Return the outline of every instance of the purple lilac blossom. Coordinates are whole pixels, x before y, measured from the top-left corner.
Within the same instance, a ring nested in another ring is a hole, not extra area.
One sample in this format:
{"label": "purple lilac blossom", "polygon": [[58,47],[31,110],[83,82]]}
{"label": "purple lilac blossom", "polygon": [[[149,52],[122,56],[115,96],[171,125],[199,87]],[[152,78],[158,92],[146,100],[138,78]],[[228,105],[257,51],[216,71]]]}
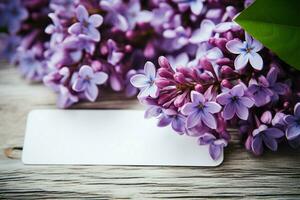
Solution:
{"label": "purple lilac blossom", "polygon": [[287,139],[290,140],[296,139],[300,134],[300,103],[297,103],[295,106],[294,111],[294,115],[288,115],[284,117],[284,121],[287,125],[286,134]]}

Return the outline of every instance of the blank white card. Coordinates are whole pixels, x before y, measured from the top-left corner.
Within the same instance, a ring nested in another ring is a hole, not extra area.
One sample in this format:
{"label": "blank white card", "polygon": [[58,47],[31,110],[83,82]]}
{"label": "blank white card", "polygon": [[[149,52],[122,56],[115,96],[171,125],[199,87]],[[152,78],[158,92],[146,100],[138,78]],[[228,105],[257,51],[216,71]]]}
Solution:
{"label": "blank white card", "polygon": [[173,131],[170,127],[160,128],[156,126],[158,120],[154,119],[143,119],[144,111],[132,110],[34,110],[29,113],[27,123],[22,159],[24,164],[56,164],[89,165],[138,165],[183,166],[216,166],[222,163],[223,159],[223,155],[215,162],[209,155],[208,150],[208,146],[199,146],[197,143],[197,138],[184,135],[180,135]]}

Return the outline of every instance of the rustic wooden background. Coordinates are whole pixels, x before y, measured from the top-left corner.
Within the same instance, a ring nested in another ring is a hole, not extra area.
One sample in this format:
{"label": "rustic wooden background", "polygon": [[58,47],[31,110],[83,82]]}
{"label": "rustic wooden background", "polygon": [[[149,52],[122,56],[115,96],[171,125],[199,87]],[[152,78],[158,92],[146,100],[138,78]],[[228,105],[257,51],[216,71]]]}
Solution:
{"label": "rustic wooden background", "polygon": [[[0,189],[0,199],[35,199],[44,198],[51,199],[60,197],[64,199],[74,198],[111,199],[147,199],[151,198],[158,199],[175,199],[179,198],[194,199],[220,198],[237,199],[300,199],[300,152],[286,148],[281,147],[277,153],[267,152],[261,157],[256,157],[246,152],[238,141],[237,137],[231,142],[230,147],[226,149],[224,163],[220,166],[215,168],[193,167],[164,167],[104,166],[24,166],[20,160],[21,149],[13,147],[22,147],[26,118],[29,111],[38,108],[48,108],[55,109],[55,96],[50,90],[39,84],[29,84],[20,77],[15,68],[0,63]],[[98,103],[92,105],[96,108],[128,108],[137,109],[141,108],[135,100],[123,100],[118,96],[111,96],[107,95]],[[91,108],[91,104],[84,103],[75,107],[84,108]]]}

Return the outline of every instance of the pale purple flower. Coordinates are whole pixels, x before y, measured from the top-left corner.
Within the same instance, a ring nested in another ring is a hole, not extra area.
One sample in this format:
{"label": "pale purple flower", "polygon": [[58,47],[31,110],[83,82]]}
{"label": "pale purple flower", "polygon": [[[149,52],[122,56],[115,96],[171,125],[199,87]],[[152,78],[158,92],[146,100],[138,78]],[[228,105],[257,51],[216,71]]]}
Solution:
{"label": "pale purple flower", "polygon": [[107,73],[101,72],[94,72],[92,68],[91,67],[87,65],[83,65],[80,69],[78,73],[78,76],[75,80],[73,84],[72,89],[77,92],[83,92],[86,98],[91,101],[95,101],[98,95],[99,91],[97,85],[99,85],[103,84],[107,81],[108,77]]}
{"label": "pale purple flower", "polygon": [[158,117],[163,112],[161,107],[156,105],[147,105],[147,108],[144,115],[144,118],[148,119],[149,118],[154,117]]}
{"label": "pale purple flower", "polygon": [[132,77],[130,81],[131,81],[132,85],[140,89],[141,90],[138,96],[141,98],[147,97],[148,96],[152,96],[150,97],[155,98],[157,97],[159,92],[158,88],[155,83],[156,71],[154,64],[148,61],[145,65],[144,68],[144,73],[146,74],[138,74]]}
{"label": "pale purple flower", "polygon": [[52,13],[51,13],[48,15],[51,19],[53,23],[53,24],[48,25],[45,30],[45,31],[47,34],[51,34],[50,45],[53,46],[57,44],[62,42],[64,38],[65,34],[65,32],[64,28],[59,20],[59,19],[56,14]]}
{"label": "pale purple flower", "polygon": [[160,127],[164,127],[169,125],[170,123],[171,125],[171,126],[177,133],[182,134],[184,133],[186,129],[185,128],[185,124],[186,118],[181,114],[180,114],[174,110],[170,109],[163,109],[161,114],[158,119],[158,126]]}
{"label": "pale purple flower", "polygon": [[212,101],[206,101],[205,97],[200,93],[192,90],[191,95],[191,102],[184,105],[181,110],[182,113],[187,116],[187,128],[191,128],[194,127],[199,124],[202,125],[202,122],[203,123],[210,128],[215,129],[217,128],[217,123],[215,118],[213,114],[220,112],[222,107],[217,103]]}
{"label": "pale purple flower", "polygon": [[60,85],[59,88],[59,93],[57,101],[57,106],[60,108],[66,108],[77,102],[79,101],[77,100],[79,100],[77,96],[73,95],[68,88],[62,85]]}
{"label": "pale purple flower", "polygon": [[1,42],[0,49],[0,59],[5,59],[12,63],[15,61],[16,57],[16,50],[21,41],[21,39],[19,36],[13,35],[9,35],[2,33],[0,33],[0,44]]}
{"label": "pale purple flower", "polygon": [[189,61],[189,58],[187,53],[184,52],[179,54],[178,55],[173,57],[174,56],[167,56],[167,58],[170,64],[174,71],[176,71],[176,68],[179,67],[186,67]]}
{"label": "pale purple flower", "polygon": [[216,138],[213,134],[209,133],[205,133],[200,136],[198,141],[199,145],[209,145],[209,153],[211,157],[215,160],[217,160],[221,155],[223,151],[223,148],[227,146],[228,142],[224,139],[223,138],[217,139]]}
{"label": "pale purple flower", "polygon": [[247,96],[246,96],[244,88],[241,84],[235,86],[227,92],[221,93],[221,94],[217,96],[217,101],[222,105],[224,105],[223,116],[225,120],[228,120],[233,118],[235,114],[241,119],[243,120],[247,120],[249,115],[249,111],[248,109],[252,107],[254,104],[253,100]]}
{"label": "pale purple flower", "polygon": [[275,151],[276,151],[278,146],[278,142],[277,139],[282,137],[284,134],[280,129],[272,127],[270,128],[269,129],[266,125],[262,124],[256,129],[252,132],[252,134],[253,138],[251,147],[252,147],[253,152],[257,155],[259,155],[263,153],[263,148],[264,150],[263,144],[265,144],[270,150]]}
{"label": "pale purple flower", "polygon": [[89,37],[93,40],[97,42],[101,41],[100,40],[100,34],[98,30],[96,28],[100,26],[103,22],[103,19],[101,15],[95,14],[89,16],[89,14],[85,7],[81,5],[79,5],[76,9],[76,14],[78,22],[74,23],[70,28],[69,26],[68,32],[71,34],[79,35],[81,34],[85,35]]}
{"label": "pale purple flower", "polygon": [[[95,42],[89,37],[85,35],[81,34],[77,36],[72,35],[67,37],[62,43],[64,48],[67,49],[75,49],[78,51],[84,50],[92,56],[95,50]],[[76,58],[72,60],[77,60]],[[75,55],[76,57],[78,56],[76,55]]]}
{"label": "pale purple flower", "polygon": [[173,15],[174,15],[174,11],[172,7],[168,4],[165,2],[160,2],[158,6],[158,8],[153,9],[152,12],[153,14],[152,19],[150,22],[150,23],[158,32],[161,31],[162,28],[166,28],[166,26],[170,26],[170,22]]}
{"label": "pale purple flower", "polygon": [[220,23],[215,26],[214,31],[217,33],[223,33],[229,31],[236,31],[241,29],[241,28],[238,24],[233,21],[231,22],[226,22]]}
{"label": "pale purple flower", "polygon": [[234,54],[238,54],[234,62],[235,69],[238,70],[242,69],[247,65],[248,61],[249,61],[252,67],[257,70],[261,70],[263,67],[263,60],[261,56],[256,52],[260,51],[263,47],[263,45],[259,42],[246,33],[245,34],[245,41],[243,42],[239,40],[235,39],[231,40],[226,43],[226,47],[230,52]]}
{"label": "pale purple flower", "polygon": [[252,94],[255,104],[258,107],[260,107],[270,102],[272,97],[274,93],[273,92],[269,87],[270,87],[270,85],[268,81],[264,76],[260,76],[258,79],[258,83],[256,80],[252,80],[250,81],[250,85],[248,88],[248,92]]}
{"label": "pale purple flower", "polygon": [[204,0],[172,0],[176,3],[177,3],[180,10],[183,11],[188,10],[186,9],[190,8],[192,13],[196,15],[200,15],[203,8],[203,4]]}
{"label": "pale purple flower", "polygon": [[124,53],[120,52],[119,52],[117,47],[116,42],[111,39],[110,38],[107,42],[108,53],[108,57],[107,59],[108,63],[109,63],[113,65],[115,65],[120,62],[124,55]]}
{"label": "pale purple flower", "polygon": [[203,20],[202,21],[199,29],[194,30],[189,40],[191,44],[198,44],[202,42],[207,42],[211,37],[213,33],[214,27],[215,29],[215,25],[211,20],[205,19]]}
{"label": "pale purple flower", "polygon": [[68,67],[64,67],[62,68],[54,71],[46,75],[43,79],[44,84],[48,87],[52,89],[53,91],[58,92],[59,92],[60,88],[60,85],[64,84],[69,77],[70,75],[70,71]]}
{"label": "pale purple flower", "polygon": [[172,48],[176,50],[181,48],[188,44],[189,43],[189,39],[191,32],[190,34],[190,29],[187,29],[181,26],[179,26],[173,29],[168,29],[163,32],[163,36],[168,39],[172,39]]}
{"label": "pale purple flower", "polygon": [[300,103],[297,103],[294,108],[294,115],[288,115],[284,117],[284,121],[287,125],[286,134],[287,139],[290,140],[296,139],[299,135],[300,137]]}

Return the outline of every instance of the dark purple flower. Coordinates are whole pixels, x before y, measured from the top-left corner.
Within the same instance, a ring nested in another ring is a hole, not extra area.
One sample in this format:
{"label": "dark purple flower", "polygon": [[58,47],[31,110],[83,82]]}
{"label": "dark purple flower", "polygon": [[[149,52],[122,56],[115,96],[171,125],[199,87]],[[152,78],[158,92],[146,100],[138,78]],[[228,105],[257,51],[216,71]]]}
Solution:
{"label": "dark purple flower", "polygon": [[99,91],[97,85],[99,85],[103,84],[107,81],[108,77],[107,73],[101,72],[94,72],[92,68],[90,66],[84,65],[79,70],[77,78],[75,78],[72,88],[74,91],[79,92],[83,92],[86,98],[91,101],[95,101],[98,95]]}
{"label": "dark purple flower", "polygon": [[198,141],[199,143],[199,145],[209,145],[209,153],[211,157],[215,160],[217,160],[221,155],[223,151],[223,148],[227,146],[228,142],[224,139],[220,138],[221,139],[216,139],[216,138],[213,134],[209,133],[205,133],[200,136]]}
{"label": "dark purple flower", "polygon": [[184,105],[181,110],[182,113],[187,116],[187,128],[191,128],[196,126],[196,125],[204,123],[206,125],[210,128],[215,129],[217,128],[217,123],[215,118],[213,114],[220,112],[221,108],[222,108],[218,103],[211,101],[206,101],[205,97],[200,93],[192,90],[191,95],[191,102]]}
{"label": "dark purple flower", "polygon": [[247,120],[249,115],[249,113],[248,109],[252,107],[254,104],[253,100],[246,95],[244,89],[244,87],[240,84],[235,86],[232,89],[217,96],[217,101],[222,105],[224,105],[223,116],[225,120],[228,120],[233,118],[235,114],[241,119],[243,120]]}
{"label": "dark purple flower", "polygon": [[269,89],[270,85],[268,81],[264,76],[260,76],[258,79],[258,82],[254,80],[251,80],[250,85],[248,88],[248,93],[249,91],[252,95],[254,99],[255,105],[258,107],[260,107],[270,102],[273,95],[274,94],[270,88]]}
{"label": "dark purple flower", "polygon": [[273,67],[272,66],[268,73],[266,77],[269,83],[269,87],[273,92],[272,100],[275,101],[277,101],[279,99],[279,95],[285,95],[287,92],[289,90],[287,85],[283,83],[277,82],[278,70],[277,68]]}
{"label": "dark purple flower", "polygon": [[100,40],[100,34],[98,30],[96,28],[100,26],[103,22],[103,19],[101,15],[95,14],[89,16],[89,14],[85,7],[81,5],[79,5],[76,10],[76,14],[78,22],[74,23],[68,30],[69,33],[72,34],[78,35],[82,34],[87,36],[91,39],[97,42],[101,41]]}
{"label": "dark purple flower", "polygon": [[292,140],[296,138],[300,135],[300,103],[297,103],[294,108],[294,115],[288,115],[284,117],[284,120],[287,125],[286,134],[286,136],[288,140]]}
{"label": "dark purple flower", "polygon": [[263,124],[258,127],[258,128],[254,130],[252,134],[253,136],[252,145],[252,149],[255,154],[258,155],[262,154],[264,149],[263,144],[265,144],[270,150],[275,151],[277,150],[278,143],[277,139],[285,135],[284,134],[280,129],[272,127],[270,129],[269,127]]}

